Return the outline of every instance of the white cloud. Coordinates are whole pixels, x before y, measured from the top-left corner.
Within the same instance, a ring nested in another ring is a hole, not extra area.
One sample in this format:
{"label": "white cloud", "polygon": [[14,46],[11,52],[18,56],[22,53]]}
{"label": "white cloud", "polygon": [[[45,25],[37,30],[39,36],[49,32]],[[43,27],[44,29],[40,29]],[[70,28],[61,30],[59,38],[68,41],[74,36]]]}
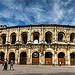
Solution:
{"label": "white cloud", "polygon": [[71,23],[71,25],[74,25],[75,27],[75,18],[74,18]]}
{"label": "white cloud", "polygon": [[[0,24],[3,23],[1,24],[6,24],[11,25],[9,24],[13,25],[20,24],[19,20],[20,21],[21,21],[25,23],[26,24],[35,24],[39,23],[37,24],[43,23],[41,24],[46,23],[50,23],[51,24],[52,23],[59,24],[59,23],[62,19],[63,23],[62,21],[61,24],[68,24],[71,23],[67,21],[70,21],[68,20],[72,18],[72,14],[74,14],[74,6],[73,8],[69,8],[68,11],[66,8],[62,7],[63,5],[67,6],[68,4],[68,2],[69,4],[71,0],[66,0],[68,1],[64,2],[61,0],[56,0],[52,1],[54,2],[51,6],[51,3],[47,3],[50,5],[47,5],[46,0],[41,1],[46,5],[39,4],[37,1],[37,4],[31,5],[31,4],[28,6],[23,6],[25,7],[24,9],[22,4],[17,5],[16,3],[15,5],[13,0],[4,0],[2,1],[6,1],[2,3],[8,7],[6,10],[5,10],[1,12],[0,13],[0,17],[2,17],[7,19],[11,19],[14,21],[12,22],[8,21],[6,22],[2,22],[4,21],[0,22]],[[71,24],[75,22],[73,20]],[[47,8],[49,7],[50,7],[52,8]],[[46,10],[47,9],[47,12]]]}

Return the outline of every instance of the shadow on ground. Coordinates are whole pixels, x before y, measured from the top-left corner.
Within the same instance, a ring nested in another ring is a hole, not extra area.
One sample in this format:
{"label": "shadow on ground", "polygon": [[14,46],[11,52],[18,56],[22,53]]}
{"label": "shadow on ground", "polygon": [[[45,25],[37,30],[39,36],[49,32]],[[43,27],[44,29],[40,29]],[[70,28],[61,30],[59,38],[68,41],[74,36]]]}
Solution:
{"label": "shadow on ground", "polygon": [[63,72],[59,73],[50,73],[46,74],[36,73],[24,74],[14,74],[17,75],[75,75],[75,73],[69,72]]}

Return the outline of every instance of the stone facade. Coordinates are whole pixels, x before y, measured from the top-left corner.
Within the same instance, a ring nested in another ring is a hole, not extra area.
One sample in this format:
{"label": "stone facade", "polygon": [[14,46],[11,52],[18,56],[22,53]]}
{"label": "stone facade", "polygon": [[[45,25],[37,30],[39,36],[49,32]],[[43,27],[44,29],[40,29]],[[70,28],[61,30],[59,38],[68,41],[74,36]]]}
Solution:
{"label": "stone facade", "polygon": [[[58,54],[61,52],[65,54],[63,58],[65,59],[64,62],[65,60],[65,65],[71,65],[71,59],[70,57],[71,53],[75,53],[75,26],[63,25],[49,24],[45,25],[47,24],[42,24],[38,25],[26,25],[10,26],[10,27],[8,26],[0,28],[0,52],[3,52],[4,54],[4,59],[6,59],[7,58],[9,62],[10,57],[10,53],[12,52],[16,55],[14,55],[15,59],[15,64],[20,64],[21,58],[20,54],[23,52],[26,52],[26,64],[32,64],[32,55],[34,52],[38,52],[39,54],[39,65],[44,65],[46,63],[45,60],[46,62],[45,57],[45,53],[47,52],[51,52],[52,54],[52,63],[55,63],[53,64],[58,65]],[[22,34],[24,31],[25,35],[24,37],[25,39],[22,38]],[[39,43],[34,43],[34,39],[35,41],[37,38],[38,42]],[[14,39],[15,43],[11,41],[13,41]],[[75,60],[73,60],[74,62],[75,62]],[[71,35],[72,33],[72,37]],[[1,55],[0,57],[1,59]],[[75,63],[73,64],[75,65]],[[22,41],[23,40],[25,41]]]}

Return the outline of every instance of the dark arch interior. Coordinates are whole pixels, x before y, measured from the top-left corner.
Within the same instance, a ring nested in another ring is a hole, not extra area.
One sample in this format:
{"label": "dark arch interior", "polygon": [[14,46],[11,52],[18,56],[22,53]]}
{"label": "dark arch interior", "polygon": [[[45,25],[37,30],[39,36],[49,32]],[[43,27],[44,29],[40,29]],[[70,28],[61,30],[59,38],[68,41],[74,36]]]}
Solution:
{"label": "dark arch interior", "polygon": [[52,58],[52,53],[50,52],[46,52],[45,54],[45,58]]}
{"label": "dark arch interior", "polygon": [[61,51],[58,55],[58,58],[64,58],[65,54],[62,52]]}
{"label": "dark arch interior", "polygon": [[26,57],[26,52],[23,52],[19,55],[22,57]]}
{"label": "dark arch interior", "polygon": [[59,32],[58,35],[58,41],[63,41],[63,37],[64,33],[63,32]]}
{"label": "dark arch interior", "polygon": [[39,44],[39,32],[34,32],[33,35],[33,42],[35,39],[36,41],[37,39]]}
{"label": "dark arch interior", "polygon": [[38,52],[34,52],[32,55],[32,58],[39,58],[39,53]]}
{"label": "dark arch interior", "polygon": [[15,53],[13,52],[12,51],[9,55],[9,63],[10,63],[12,59],[15,63]]}
{"label": "dark arch interior", "polygon": [[2,36],[2,44],[5,44],[6,42],[6,35],[4,34],[2,34],[1,38]]}
{"label": "dark arch interior", "polygon": [[71,33],[70,36],[70,40],[72,43],[75,35],[75,33]]}
{"label": "dark arch interior", "polygon": [[45,35],[45,40],[47,43],[51,43],[52,41],[52,33],[50,32],[46,32]]}
{"label": "dark arch interior", "polygon": [[70,54],[70,58],[75,58],[75,53],[74,52]]}
{"label": "dark arch interior", "polygon": [[27,33],[25,32],[23,32],[21,36],[22,36],[22,43],[25,44],[27,43]]}
{"label": "dark arch interior", "polygon": [[16,40],[16,35],[17,34],[13,33],[11,35],[11,44],[15,44]]}
{"label": "dark arch interior", "polygon": [[4,61],[4,57],[5,53],[4,52],[0,52],[0,60],[3,61]]}
{"label": "dark arch interior", "polygon": [[27,56],[26,52],[21,52],[20,57],[20,64],[26,64],[27,63],[27,59],[26,56]]}

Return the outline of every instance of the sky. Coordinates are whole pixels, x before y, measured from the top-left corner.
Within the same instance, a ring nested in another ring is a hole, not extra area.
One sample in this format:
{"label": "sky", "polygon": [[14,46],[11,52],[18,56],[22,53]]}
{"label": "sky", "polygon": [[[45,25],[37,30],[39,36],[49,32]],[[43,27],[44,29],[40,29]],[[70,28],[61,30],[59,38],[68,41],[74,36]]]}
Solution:
{"label": "sky", "polygon": [[9,26],[22,25],[37,24],[55,24],[70,25],[75,26],[75,0],[0,0],[0,25],[5,25]]}

